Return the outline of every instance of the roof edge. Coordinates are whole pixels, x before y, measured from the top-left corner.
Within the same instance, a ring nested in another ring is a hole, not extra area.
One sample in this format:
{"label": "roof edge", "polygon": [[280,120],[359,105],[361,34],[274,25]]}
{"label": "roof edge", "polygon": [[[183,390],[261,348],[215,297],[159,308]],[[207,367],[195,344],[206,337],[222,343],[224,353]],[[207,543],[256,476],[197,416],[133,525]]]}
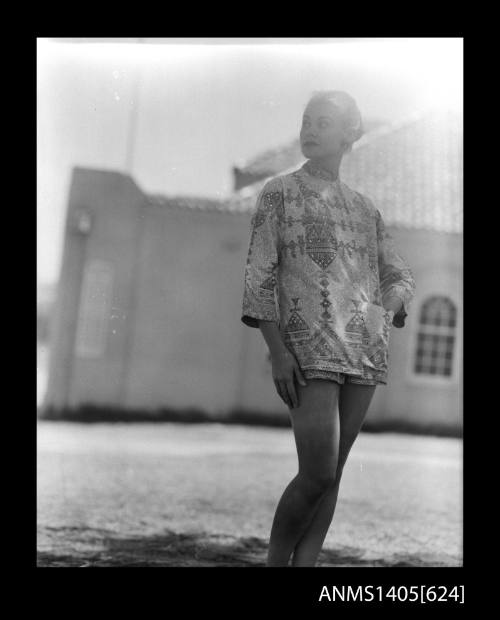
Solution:
{"label": "roof edge", "polygon": [[[410,126],[432,115],[441,113],[450,114],[456,114],[452,109],[446,109],[442,111],[438,108],[431,107],[408,115],[401,119],[381,126],[371,131],[364,135],[356,142],[352,146],[353,152],[371,144],[380,138]],[[270,175],[240,189],[232,194],[237,200],[254,194],[268,181],[273,178],[289,174],[293,172],[305,162],[306,158],[277,174]],[[297,141],[295,140],[282,148],[290,148]],[[461,116],[458,112],[456,116]]]}

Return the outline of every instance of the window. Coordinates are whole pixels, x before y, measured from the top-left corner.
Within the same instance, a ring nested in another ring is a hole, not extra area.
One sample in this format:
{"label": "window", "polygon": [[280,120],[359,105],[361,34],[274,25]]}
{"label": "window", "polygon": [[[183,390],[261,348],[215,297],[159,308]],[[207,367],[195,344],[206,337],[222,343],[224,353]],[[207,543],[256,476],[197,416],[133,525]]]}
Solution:
{"label": "window", "polygon": [[86,358],[98,358],[104,354],[108,325],[109,310],[111,306],[111,301],[113,274],[113,267],[110,262],[99,260],[91,260],[86,266],[83,278],[80,306],[75,345],[77,357]]}
{"label": "window", "polygon": [[453,361],[456,338],[457,312],[456,306],[449,298],[442,296],[432,296],[423,303],[420,312],[416,354],[415,359],[414,372],[418,374],[445,377],[451,377],[453,373]]}

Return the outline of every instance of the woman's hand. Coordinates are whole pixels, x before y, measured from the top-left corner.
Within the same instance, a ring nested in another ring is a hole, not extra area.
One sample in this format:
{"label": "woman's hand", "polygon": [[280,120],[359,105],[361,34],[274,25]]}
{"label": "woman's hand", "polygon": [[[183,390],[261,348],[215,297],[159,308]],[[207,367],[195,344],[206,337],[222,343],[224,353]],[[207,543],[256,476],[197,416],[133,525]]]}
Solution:
{"label": "woman's hand", "polygon": [[398,314],[398,312],[402,309],[403,305],[403,303],[401,299],[397,297],[389,297],[391,298],[387,299],[383,305],[386,311],[390,311],[389,310],[393,311],[394,315]]}
{"label": "woman's hand", "polygon": [[406,311],[404,309],[404,305],[401,299],[397,297],[390,297],[384,304],[384,308],[388,311],[392,311],[393,313],[392,325],[398,328],[403,327],[405,323],[405,319],[407,315]]}
{"label": "woman's hand", "polygon": [[295,380],[298,380],[301,385],[306,386],[307,384],[302,374],[298,363],[295,357],[287,348],[283,348],[282,350],[271,355],[272,371],[273,378],[278,394],[289,408],[295,408],[299,406],[298,396],[295,387]]}

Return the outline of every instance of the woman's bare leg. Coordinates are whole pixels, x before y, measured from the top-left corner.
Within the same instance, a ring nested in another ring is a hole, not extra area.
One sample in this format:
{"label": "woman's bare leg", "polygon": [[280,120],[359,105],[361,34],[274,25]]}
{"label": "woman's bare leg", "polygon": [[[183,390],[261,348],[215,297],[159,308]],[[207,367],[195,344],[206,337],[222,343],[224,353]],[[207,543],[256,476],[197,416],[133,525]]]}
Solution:
{"label": "woman's bare leg", "polygon": [[335,512],[341,477],[345,463],[351,448],[360,430],[375,391],[375,386],[370,386],[346,383],[340,387],[339,402],[340,436],[339,455],[335,481],[322,498],[317,511],[303,535],[295,547],[292,560],[292,567],[314,567],[321,550]]}
{"label": "woman's bare leg", "polygon": [[297,385],[299,405],[296,409],[289,409],[296,443],[298,460],[298,473],[288,485],[279,501],[274,518],[270,538],[267,562],[267,566],[288,566],[289,560],[295,546],[307,527],[315,512],[324,493],[334,483],[338,459],[339,439],[338,395],[340,387],[337,383],[314,379],[308,381],[307,386]]}

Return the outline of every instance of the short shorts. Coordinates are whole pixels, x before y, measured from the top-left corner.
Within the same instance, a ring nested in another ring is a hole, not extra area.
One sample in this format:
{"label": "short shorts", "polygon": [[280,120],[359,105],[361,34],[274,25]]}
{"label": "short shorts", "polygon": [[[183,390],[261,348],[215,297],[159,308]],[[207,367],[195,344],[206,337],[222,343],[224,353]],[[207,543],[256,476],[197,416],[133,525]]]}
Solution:
{"label": "short shorts", "polygon": [[384,385],[387,383],[382,380],[374,378],[365,378],[333,371],[312,369],[307,369],[301,372],[305,379],[319,379],[332,380],[342,385],[346,383],[365,385]]}

